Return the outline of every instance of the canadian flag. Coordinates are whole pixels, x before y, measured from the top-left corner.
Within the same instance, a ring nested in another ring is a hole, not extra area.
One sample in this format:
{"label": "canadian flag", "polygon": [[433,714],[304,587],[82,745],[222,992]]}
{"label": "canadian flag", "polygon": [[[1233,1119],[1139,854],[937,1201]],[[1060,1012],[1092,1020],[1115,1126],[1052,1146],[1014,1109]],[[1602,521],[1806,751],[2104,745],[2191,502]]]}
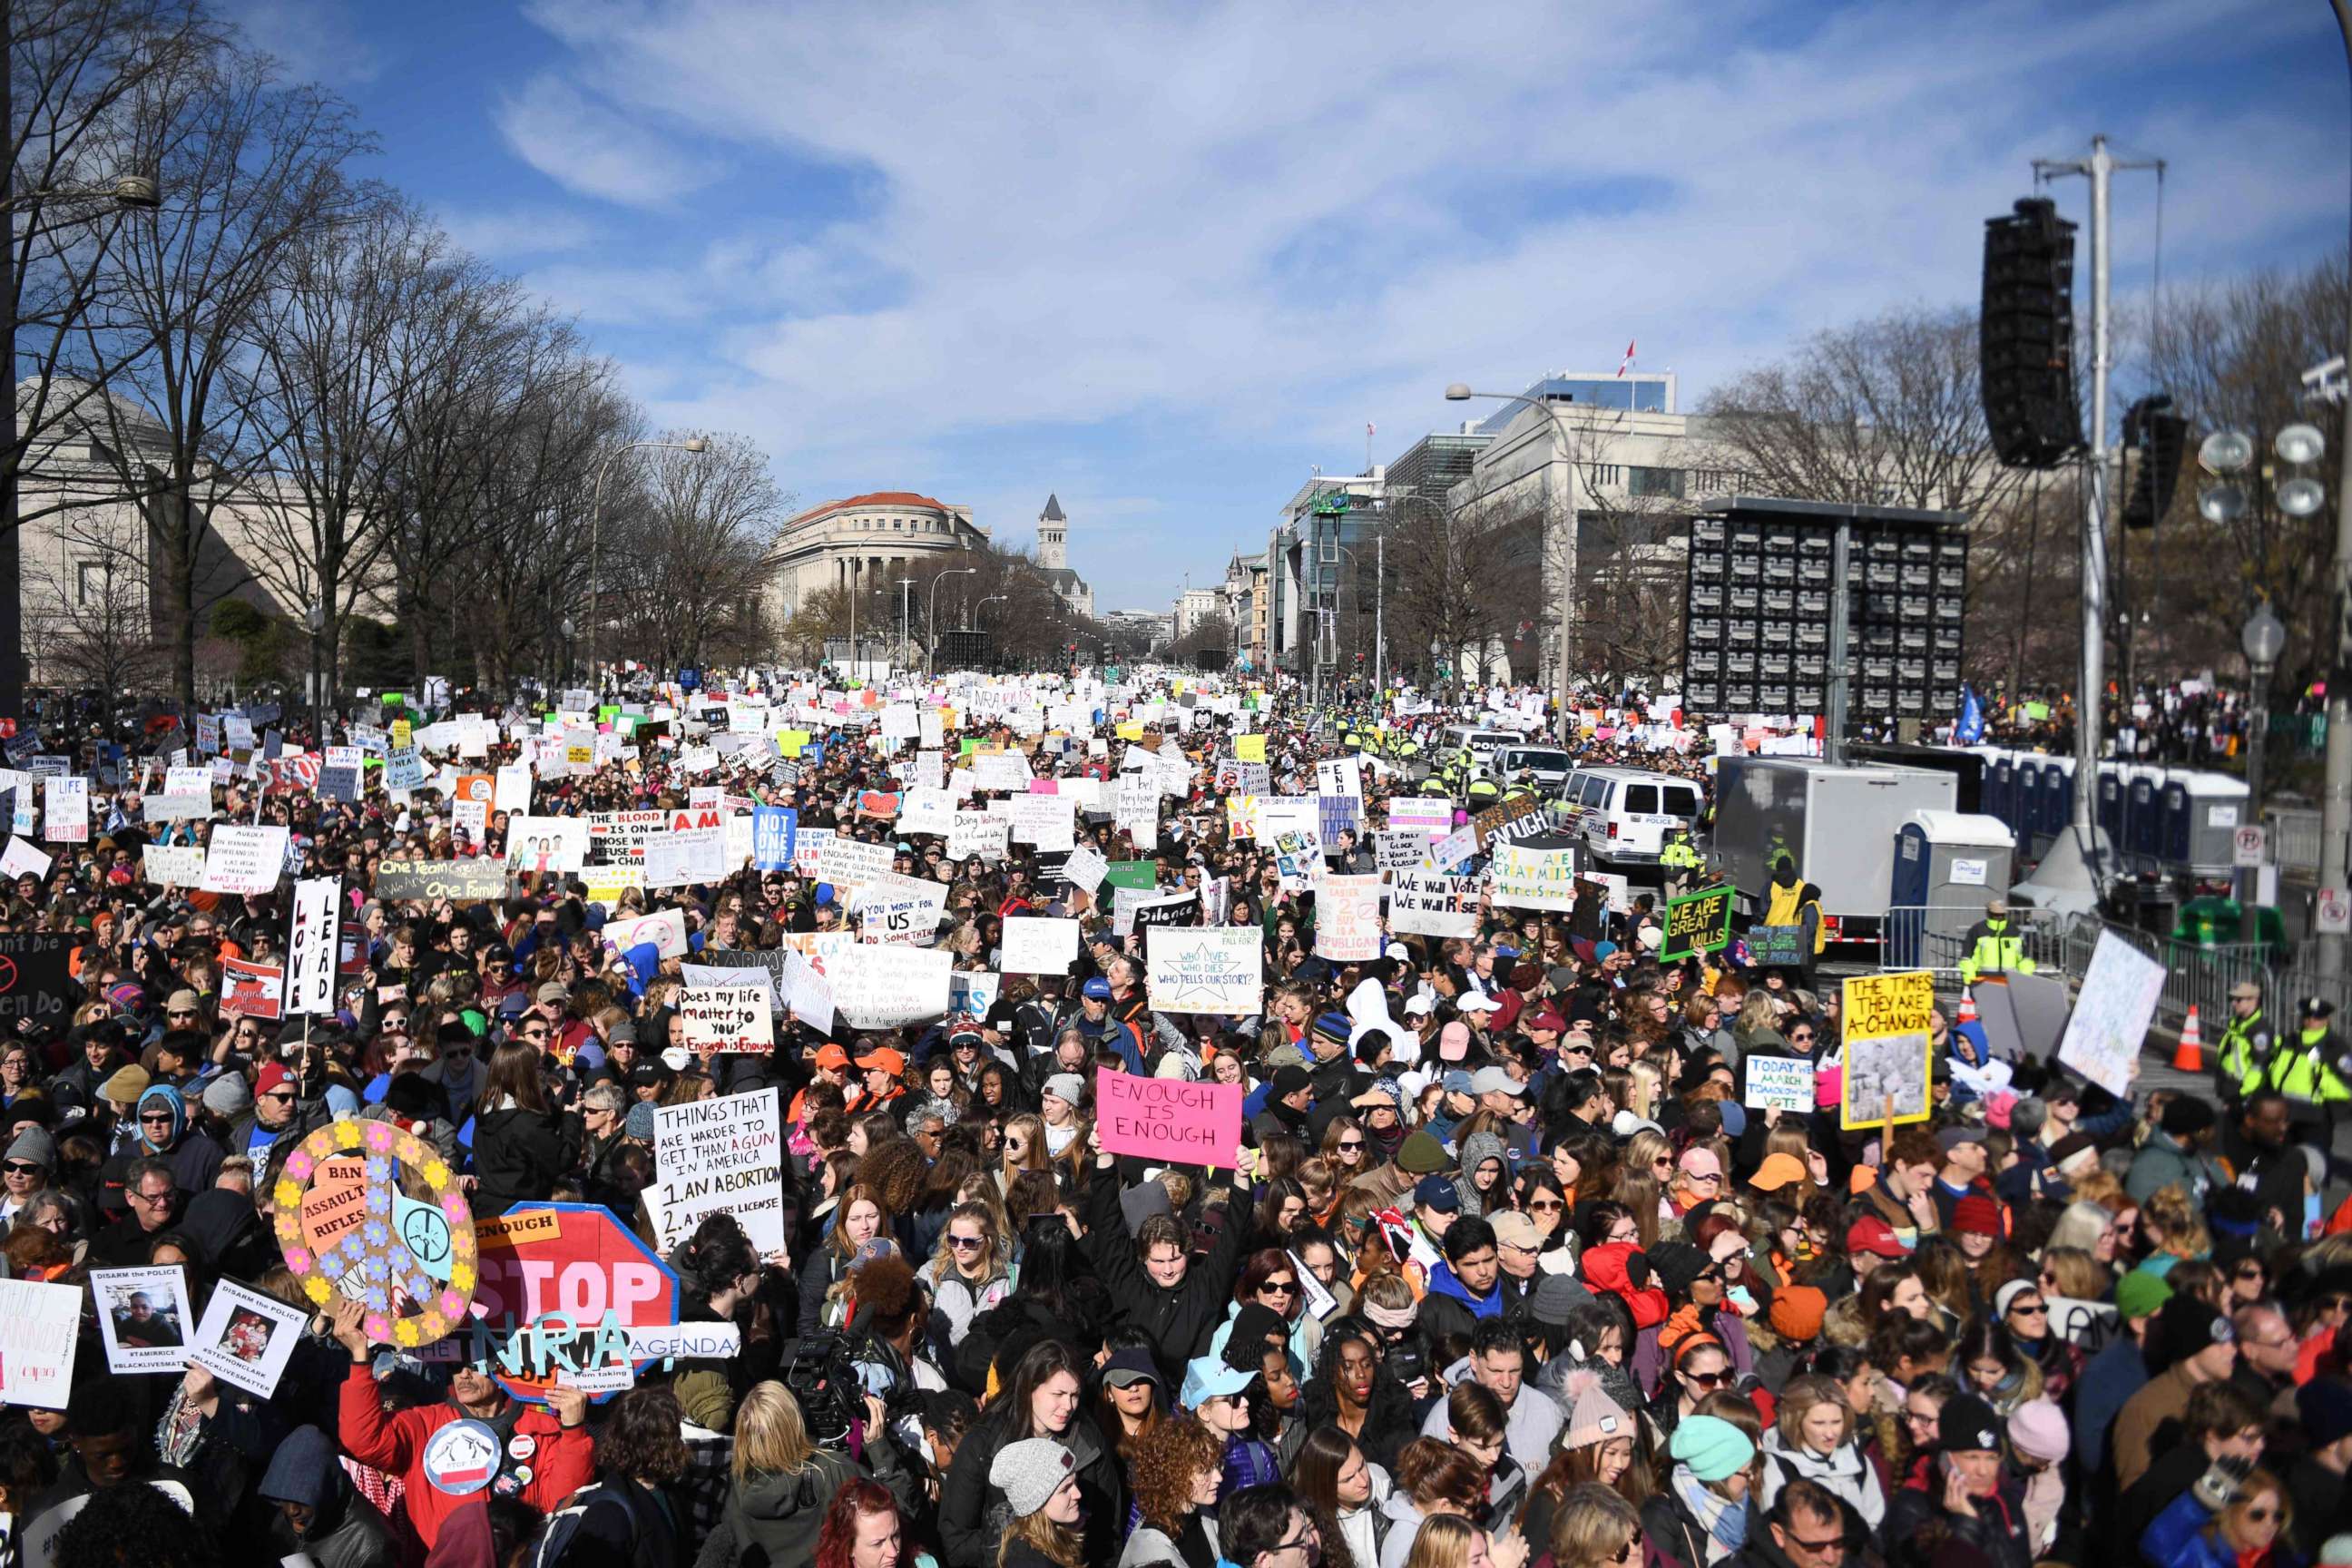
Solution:
{"label": "canadian flag", "polygon": [[1622,378],[1628,369],[1634,363],[1636,343],[1634,340],[1630,340],[1617,374],[1618,378]]}

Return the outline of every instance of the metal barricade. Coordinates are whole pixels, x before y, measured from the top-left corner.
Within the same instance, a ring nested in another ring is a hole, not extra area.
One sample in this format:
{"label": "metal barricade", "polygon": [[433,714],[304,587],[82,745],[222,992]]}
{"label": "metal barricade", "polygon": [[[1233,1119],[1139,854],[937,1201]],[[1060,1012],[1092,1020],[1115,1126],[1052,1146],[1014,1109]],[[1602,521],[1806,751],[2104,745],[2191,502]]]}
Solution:
{"label": "metal barricade", "polygon": [[[1985,917],[1983,902],[1891,906],[1883,920],[1878,967],[1883,971],[1928,970],[1957,982],[1970,946],[1966,932]],[[2022,956],[2032,961],[2038,971],[2063,965],[2067,955],[2065,927],[2053,912],[2017,906],[2011,912],[2011,933],[2020,941]]]}

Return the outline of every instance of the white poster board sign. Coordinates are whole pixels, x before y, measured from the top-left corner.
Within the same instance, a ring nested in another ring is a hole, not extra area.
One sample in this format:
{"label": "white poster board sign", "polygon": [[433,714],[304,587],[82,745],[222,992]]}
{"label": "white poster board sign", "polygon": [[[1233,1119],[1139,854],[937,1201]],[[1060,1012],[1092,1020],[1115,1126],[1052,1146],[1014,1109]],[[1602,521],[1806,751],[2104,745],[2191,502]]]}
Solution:
{"label": "white poster board sign", "polygon": [[1264,1005],[1263,934],[1255,927],[1234,928],[1150,927],[1145,937],[1149,996],[1154,1010],[1249,1016],[1261,1013]]}
{"label": "white poster board sign", "polygon": [[297,1342],[305,1331],[310,1313],[226,1279],[216,1285],[194,1339],[196,1348],[190,1359],[225,1383],[267,1400],[271,1396]]}
{"label": "white poster board sign", "polygon": [[84,1296],[81,1287],[0,1279],[0,1402],[63,1410],[68,1400]]}
{"label": "white poster board sign", "polygon": [[752,984],[716,986],[683,985],[677,1003],[685,1023],[685,1044],[698,1055],[730,1053],[767,1053],[773,1046],[773,1026],[764,978]]}
{"label": "white poster board sign", "polygon": [[782,1251],[787,1244],[783,1225],[782,1110],[775,1089],[764,1089],[754,1092],[656,1107],[655,1184],[648,1195],[662,1253],[668,1254],[712,1214],[728,1213],[740,1221],[752,1244],[763,1255]]}
{"label": "white poster board sign", "polygon": [[1748,1053],[1743,1055],[1741,1065],[1748,1084],[1743,1103],[1748,1108],[1810,1113],[1816,1108],[1815,1074],[1811,1062],[1800,1058],[1781,1058]]}
{"label": "white poster board sign", "polygon": [[1001,971],[1009,973],[1065,975],[1077,958],[1080,922],[1075,919],[1020,916],[1009,916],[1003,921]]}
{"label": "white poster board sign", "polygon": [[202,891],[257,896],[273,891],[283,871],[289,830],[285,826],[254,826],[223,825],[214,828],[209,840]]}
{"label": "white poster board sign", "polygon": [[859,943],[844,950],[826,968],[838,1016],[855,1029],[894,1028],[937,1019],[949,1009],[951,956],[947,951],[895,944]]}
{"label": "white poster board sign", "polygon": [[190,1333],[195,1319],[190,1305],[184,1266],[173,1266],[92,1270],[89,1281],[110,1372],[121,1374],[181,1373],[188,1363]]}
{"label": "white poster board sign", "polygon": [[2057,1052],[2059,1060],[2117,1096],[2128,1096],[2133,1068],[2137,1063],[2164,984],[2166,968],[2110,931],[2101,932]]}

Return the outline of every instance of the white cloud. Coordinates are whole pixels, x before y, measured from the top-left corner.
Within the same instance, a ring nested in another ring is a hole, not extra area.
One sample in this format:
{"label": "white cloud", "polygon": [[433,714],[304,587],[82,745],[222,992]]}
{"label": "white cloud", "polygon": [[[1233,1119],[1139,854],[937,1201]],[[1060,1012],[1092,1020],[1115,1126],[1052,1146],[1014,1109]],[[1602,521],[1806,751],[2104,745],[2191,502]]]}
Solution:
{"label": "white cloud", "polygon": [[358,6],[350,0],[226,0],[218,10],[241,29],[252,46],[275,57],[281,64],[289,79],[343,87],[373,79],[383,65],[376,50],[362,40]]}
{"label": "white cloud", "polygon": [[[647,317],[651,288],[700,286],[720,373],[659,414],[756,432],[803,486],[873,478],[886,455],[960,497],[987,489],[939,473],[939,444],[988,431],[1068,431],[1074,451],[1108,420],[1146,422],[1219,451],[1292,439],[1300,457],[1266,480],[1266,517],[1310,460],[1360,461],[1363,421],[1378,421],[1381,458],[1457,415],[1436,397],[1447,380],[1514,386],[1569,362],[1607,369],[1636,333],[1646,363],[1681,370],[1686,396],[1809,331],[1898,303],[1972,299],[1982,220],[2030,189],[2029,158],[2078,150],[2094,113],[2122,136],[2171,153],[2167,269],[2231,267],[2294,242],[2315,215],[2339,211],[2341,148],[2287,108],[2125,90],[2094,107],[2083,86],[2191,59],[2217,82],[2243,81],[2283,48],[2328,44],[2322,15],[2286,20],[2252,0],[2052,7],[2019,0],[1934,10],[1894,0],[1814,15],[1740,0],[1704,6],[1430,14],[1402,1],[1331,14],[1244,5],[1095,12],[1075,26],[1066,7],[774,5],[753,0],[594,5],[543,0],[533,18],[571,49],[564,78],[527,90],[548,171],[575,188],[651,201],[687,136],[769,169],[788,207],[795,169],[853,170],[880,194],[855,216],[780,248],[761,237],[772,214],[713,211],[722,237],[651,279],[640,269],[555,275],[594,307]],[[1044,488],[995,524],[1024,538]],[[1210,549],[1186,523],[1155,551]],[[613,105],[585,133],[569,121],[589,101]]]}
{"label": "white cloud", "polygon": [[440,215],[441,225],[455,243],[476,255],[501,260],[575,251],[587,247],[598,233],[598,227],[582,214],[562,209],[527,206],[445,212]]}
{"label": "white cloud", "polygon": [[524,161],[573,192],[633,206],[664,208],[716,180],[724,170],[716,163],[687,154],[670,138],[644,122],[651,116],[621,114],[558,77],[541,75],[529,79],[519,93],[500,105],[495,119],[509,144]]}

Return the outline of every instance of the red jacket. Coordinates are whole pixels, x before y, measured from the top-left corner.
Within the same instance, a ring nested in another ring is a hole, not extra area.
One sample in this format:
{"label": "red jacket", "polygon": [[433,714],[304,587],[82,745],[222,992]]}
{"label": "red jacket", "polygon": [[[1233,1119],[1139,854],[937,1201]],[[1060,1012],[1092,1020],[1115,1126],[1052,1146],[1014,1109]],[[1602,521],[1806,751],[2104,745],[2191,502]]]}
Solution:
{"label": "red jacket", "polygon": [[[356,1460],[401,1477],[409,1516],[425,1547],[432,1548],[446,1520],[467,1502],[487,1497],[487,1490],[460,1498],[439,1490],[426,1478],[421,1462],[427,1438],[441,1426],[460,1418],[460,1411],[448,1403],[385,1414],[370,1364],[353,1362],[340,1396],[339,1436],[343,1447]],[[542,1406],[530,1406],[520,1414],[514,1433],[530,1436],[537,1446],[527,1460],[533,1475],[520,1493],[520,1500],[543,1514],[553,1512],[593,1477],[593,1444],[585,1429],[563,1429],[553,1414]]]}

